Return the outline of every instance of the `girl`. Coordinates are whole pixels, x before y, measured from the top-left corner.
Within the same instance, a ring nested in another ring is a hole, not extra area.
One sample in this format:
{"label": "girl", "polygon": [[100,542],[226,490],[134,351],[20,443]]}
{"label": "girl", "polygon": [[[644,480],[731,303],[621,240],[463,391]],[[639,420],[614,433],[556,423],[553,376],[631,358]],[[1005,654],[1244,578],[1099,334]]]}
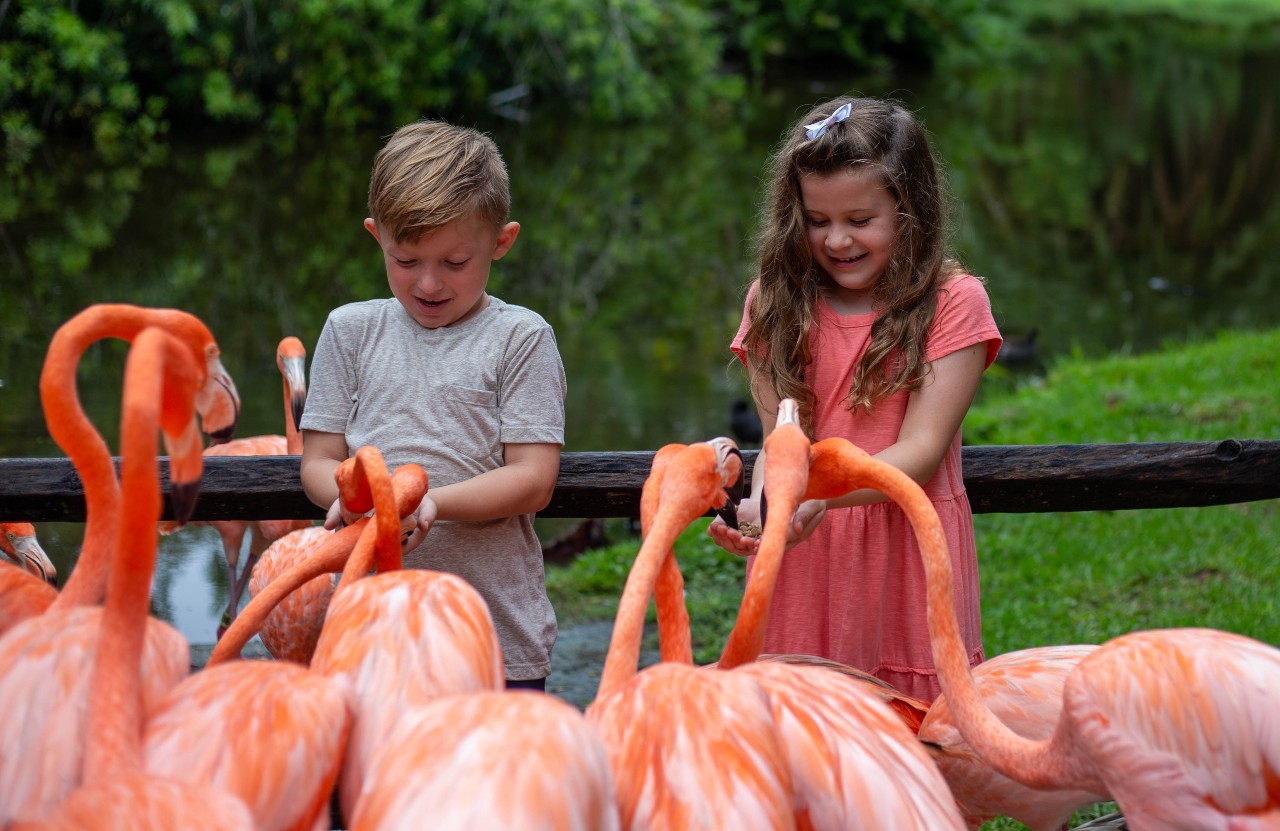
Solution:
{"label": "girl", "polygon": [[[749,370],[751,389],[766,435],[774,428],[780,399],[795,398],[812,440],[841,435],[908,474],[925,488],[946,527],[962,633],[973,664],[982,660],[978,573],[972,519],[961,472],[961,422],[1001,342],[983,284],[945,251],[946,193],[923,127],[903,107],[882,100],[841,98],[819,105],[799,121],[769,161],[769,193],[762,214],[758,274],[748,290],[742,323],[730,347]],[[859,490],[838,499],[803,503],[795,515],[767,629],[765,652],[814,654],[870,672],[906,693],[930,701],[939,693],[925,619],[925,579],[913,532],[903,513],[876,490]],[[717,520],[708,528],[713,540],[730,552],[751,555],[757,542]],[[738,510],[743,522],[758,520],[763,464],[757,459],[751,497]]]}

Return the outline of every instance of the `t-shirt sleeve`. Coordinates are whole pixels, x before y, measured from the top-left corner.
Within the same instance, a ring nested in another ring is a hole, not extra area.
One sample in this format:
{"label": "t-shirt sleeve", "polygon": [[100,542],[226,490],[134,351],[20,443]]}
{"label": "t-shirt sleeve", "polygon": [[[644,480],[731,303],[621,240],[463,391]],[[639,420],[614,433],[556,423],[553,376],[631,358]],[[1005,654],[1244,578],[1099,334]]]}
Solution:
{"label": "t-shirt sleeve", "polygon": [[345,354],[338,324],[335,320],[335,314],[331,313],[327,319],[318,340],[309,371],[307,397],[300,425],[301,429],[340,434],[345,434],[358,390],[356,378],[354,354]]}
{"label": "t-shirt sleeve", "polygon": [[751,322],[749,312],[750,306],[758,285],[758,280],[750,284],[744,305],[741,323],[730,345],[731,351],[746,367],[747,363],[747,353],[743,345],[743,341]]}
{"label": "t-shirt sleeve", "polygon": [[551,443],[563,446],[565,427],[565,399],[567,391],[567,380],[552,328],[544,323],[522,333],[512,341],[504,359],[503,379],[500,391],[500,442],[505,443]]}
{"label": "t-shirt sleeve", "polygon": [[985,343],[987,352],[984,368],[989,367],[995,359],[1002,341],[991,310],[990,301],[982,282],[971,275],[964,275],[949,282],[941,289],[938,310],[930,332],[926,349],[926,361],[933,361],[959,350],[978,343]]}

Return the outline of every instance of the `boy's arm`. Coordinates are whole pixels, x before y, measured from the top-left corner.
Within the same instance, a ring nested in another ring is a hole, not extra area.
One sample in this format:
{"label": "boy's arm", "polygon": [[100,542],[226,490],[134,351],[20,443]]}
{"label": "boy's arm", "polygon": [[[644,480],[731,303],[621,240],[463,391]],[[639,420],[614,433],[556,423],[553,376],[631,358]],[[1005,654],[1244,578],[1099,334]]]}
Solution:
{"label": "boy's arm", "polygon": [[304,446],[302,455],[300,477],[305,493],[312,502],[327,511],[338,498],[338,490],[335,478],[335,472],[340,463],[348,457],[348,449],[344,434],[304,430],[303,435]]}
{"label": "boy's arm", "polygon": [[510,443],[504,445],[505,462],[502,466],[461,482],[439,487],[431,487],[429,493],[437,505],[437,520],[468,521],[484,521],[537,512],[549,504],[558,476],[561,445],[553,443]]}

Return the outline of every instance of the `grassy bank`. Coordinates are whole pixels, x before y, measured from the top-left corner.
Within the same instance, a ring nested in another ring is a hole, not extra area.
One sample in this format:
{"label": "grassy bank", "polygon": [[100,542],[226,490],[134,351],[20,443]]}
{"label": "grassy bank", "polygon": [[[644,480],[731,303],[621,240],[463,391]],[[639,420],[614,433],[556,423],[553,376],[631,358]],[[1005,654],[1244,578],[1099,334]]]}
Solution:
{"label": "grassy bank", "polygon": [[[1275,540],[1280,538],[1280,504],[1273,501],[1203,508],[1046,514],[992,514],[975,516],[983,589],[984,637],[988,655],[1039,644],[1099,641],[1136,628],[1203,625],[1244,633],[1280,645],[1280,618],[1274,611],[1280,572]],[[1269,380],[1280,374],[1280,331],[1229,334],[1208,341],[1148,355],[1114,357],[1099,361],[1068,359],[1057,364],[1041,379],[1014,386],[996,381],[970,412],[964,425],[966,441],[972,444],[1031,444],[1280,438],[1280,417]],[[698,661],[714,661],[732,624],[741,590],[743,563],[709,543],[702,520],[682,534],[676,550],[686,579]],[[611,618],[638,542],[629,540],[584,555],[569,566],[549,569],[548,582],[557,611],[564,622]]]}

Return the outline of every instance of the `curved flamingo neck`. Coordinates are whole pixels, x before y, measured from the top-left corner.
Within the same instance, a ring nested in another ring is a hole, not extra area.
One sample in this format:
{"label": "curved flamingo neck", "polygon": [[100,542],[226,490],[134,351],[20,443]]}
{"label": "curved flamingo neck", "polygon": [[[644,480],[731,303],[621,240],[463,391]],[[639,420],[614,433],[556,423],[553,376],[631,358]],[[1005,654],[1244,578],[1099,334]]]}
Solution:
{"label": "curved flamingo neck", "polygon": [[153,324],[175,334],[200,355],[214,342],[207,328],[194,316],[175,310],[150,309],[124,304],[100,304],[87,308],[62,325],[53,336],[43,365],[40,383],[41,399],[49,434],[74,463],[85,493],[86,517],[83,546],[74,570],[51,608],[98,604],[105,593],[110,556],[120,505],[120,488],[108,446],[85,414],[77,394],[77,368],[85,350],[100,339],[115,338],[132,342],[145,327]]}
{"label": "curved flamingo neck", "polygon": [[[690,620],[684,594],[684,581],[673,549],[662,560],[654,590],[661,661],[693,665]],[[659,495],[666,468],[672,458],[687,446],[683,444],[668,444],[656,451],[651,467],[651,471],[642,488],[640,509],[641,539],[647,537],[659,507]]]}
{"label": "curved flamingo neck", "polygon": [[808,477],[810,446],[807,437],[796,424],[779,424],[769,435],[764,447],[764,493],[770,509],[744,593],[738,617],[718,664],[721,669],[730,669],[756,660],[762,652],[769,612],[787,543],[788,530],[805,489]]}
{"label": "curved flamingo neck", "polygon": [[669,463],[660,490],[660,506],[628,576],[615,618],[614,628],[597,695],[599,699],[630,681],[638,673],[639,655],[645,615],[663,562],[669,555],[680,532],[712,507],[723,504],[724,496],[715,450],[706,444],[696,444],[684,449]]}
{"label": "curved flamingo neck", "polygon": [[[142,695],[141,662],[158,541],[157,529],[161,511],[160,483],[157,467],[158,433],[164,419],[166,434],[175,434],[168,424],[194,421],[194,398],[199,370],[181,343],[159,329],[148,329],[138,335],[127,359],[121,425],[121,483],[128,507],[119,520],[94,666],[84,765],[84,785],[101,785],[115,780],[122,773],[142,770]],[[192,449],[199,460],[199,444]],[[178,384],[180,394],[169,389]]]}

